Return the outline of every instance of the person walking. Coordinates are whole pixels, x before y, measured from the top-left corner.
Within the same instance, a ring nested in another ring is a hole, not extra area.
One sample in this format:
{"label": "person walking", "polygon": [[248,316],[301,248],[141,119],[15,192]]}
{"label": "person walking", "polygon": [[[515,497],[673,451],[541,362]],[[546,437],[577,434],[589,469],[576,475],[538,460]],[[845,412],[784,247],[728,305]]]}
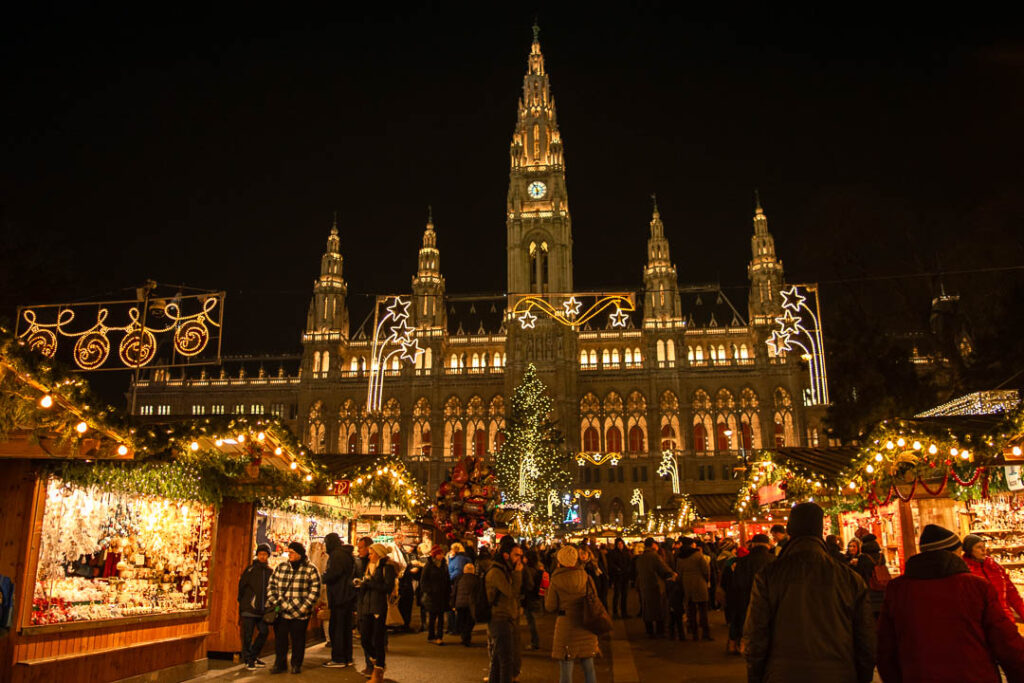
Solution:
{"label": "person walking", "polygon": [[553,638],[552,658],[559,662],[559,683],[572,683],[574,662],[579,661],[584,673],[586,683],[596,683],[596,674],[594,666],[594,658],[599,652],[597,636],[583,626],[584,601],[588,588],[596,591],[592,579],[581,567],[577,549],[569,544],[558,551],[556,558],[559,566],[552,575],[544,603],[545,611],[557,613]]}
{"label": "person walking", "polygon": [[698,625],[700,629],[700,637],[707,642],[712,640],[708,618],[710,569],[708,560],[692,538],[682,538],[681,547],[675,559],[675,570],[679,578],[685,598],[688,630],[694,641],[698,639]]}
{"label": "person walking", "polygon": [[368,549],[366,566],[363,576],[356,579],[359,592],[357,600],[358,609],[360,638],[367,666],[361,673],[373,683],[382,683],[386,664],[387,638],[386,622],[389,596],[395,591],[397,576],[397,566],[388,557],[388,549],[384,544],[374,543]]}
{"label": "person walking", "polygon": [[521,658],[518,623],[522,582],[523,560],[523,550],[516,545],[513,537],[504,535],[499,542],[493,562],[485,577],[486,597],[491,606],[491,619],[488,625],[488,637],[490,660],[489,683],[510,683],[520,675]]}
{"label": "person walking", "polygon": [[868,587],[868,595],[873,618],[877,621],[881,610],[885,592],[890,576],[885,558],[874,534],[867,534],[862,538],[861,555],[857,562],[856,570],[864,579]]}
{"label": "person walking", "polygon": [[451,594],[451,582],[448,571],[448,567],[444,559],[444,552],[442,546],[435,546],[431,549],[429,559],[422,572],[421,597],[421,603],[428,615],[428,629],[427,641],[436,645],[443,645],[444,621],[444,616],[449,610],[449,598]]}
{"label": "person walking", "polygon": [[[464,566],[471,561],[462,543],[456,542],[451,544],[447,566],[451,586],[461,576]],[[459,632],[457,620],[457,613],[452,605],[447,612],[448,617],[446,632],[451,635],[457,635]]]}
{"label": "person walking", "polygon": [[953,532],[936,525],[926,525],[919,539],[920,552],[907,560],[905,573],[888,583],[878,625],[878,672],[884,682],[923,681],[939,683],[997,683],[1002,680],[997,664],[1004,669],[1008,682],[1024,681],[1024,642],[1013,622],[999,604],[996,590],[986,579],[973,575],[960,555],[961,541]]}
{"label": "person walking", "polygon": [[755,577],[743,636],[745,647],[749,682],[800,681],[804,683],[869,683],[873,676],[875,653],[875,632],[864,582],[857,574],[834,560],[829,554],[823,539],[823,510],[816,503],[796,504],[790,511],[786,532],[790,539],[776,560],[762,569]]}
{"label": "person walking", "polygon": [[282,673],[287,670],[288,648],[291,641],[291,672],[300,674],[305,652],[307,626],[321,591],[321,578],[318,571],[308,560],[304,546],[296,541],[288,545],[288,561],[280,563],[271,576],[268,593],[267,606],[277,611],[277,618],[274,622],[275,642],[275,664],[271,673]]}
{"label": "person walking", "polygon": [[644,540],[644,551],[636,560],[636,584],[641,596],[642,615],[647,633],[649,637],[664,637],[667,615],[667,590],[666,581],[674,578],[675,574],[664,562],[658,552],[653,539],[649,537]]}
{"label": "person walking", "polygon": [[530,641],[529,650],[539,650],[539,635],[536,624],[536,614],[543,609],[542,599],[540,593],[543,573],[544,571],[536,551],[531,549],[524,551],[523,592],[523,599],[522,604],[530,635]]}
{"label": "person walking", "polygon": [[984,538],[973,534],[965,537],[963,544],[963,558],[968,568],[972,574],[988,581],[995,590],[1001,607],[1012,621],[1017,622],[1024,620],[1024,603],[1015,584],[1011,580],[1006,570],[989,555],[987,543]]}
{"label": "person walking", "polygon": [[239,606],[241,629],[241,658],[249,671],[266,667],[266,663],[259,659],[259,655],[268,637],[269,625],[264,621],[263,616],[266,610],[269,585],[273,573],[268,564],[271,549],[268,544],[259,544],[257,549],[254,560],[242,574],[239,581],[237,599]]}
{"label": "person walking", "polygon": [[454,602],[458,617],[458,621],[460,628],[460,638],[463,645],[471,648],[472,633],[475,626],[475,622],[473,614],[474,598],[479,587],[480,579],[476,574],[476,566],[472,563],[468,563],[463,567],[463,572],[454,587],[455,598]]}
{"label": "person walking", "polygon": [[331,658],[323,665],[328,668],[343,668],[353,665],[353,654],[352,633],[353,629],[352,616],[356,594],[352,583],[355,565],[352,545],[342,545],[339,535],[332,532],[325,537],[325,547],[328,557],[326,569],[322,577],[323,582],[326,587],[327,602],[330,613],[328,633],[331,649]]}
{"label": "person walking", "polygon": [[623,538],[615,538],[614,546],[608,553],[607,560],[609,575],[613,589],[612,602],[612,616],[624,618],[628,616],[627,608],[630,576],[631,558]]}
{"label": "person walking", "polygon": [[729,644],[726,652],[733,654],[740,654],[740,644],[742,640],[744,623],[748,609],[755,576],[763,567],[772,562],[775,558],[771,551],[771,540],[766,534],[756,534],[750,540],[748,554],[737,559],[729,573],[728,592],[726,603],[728,613],[729,633]]}

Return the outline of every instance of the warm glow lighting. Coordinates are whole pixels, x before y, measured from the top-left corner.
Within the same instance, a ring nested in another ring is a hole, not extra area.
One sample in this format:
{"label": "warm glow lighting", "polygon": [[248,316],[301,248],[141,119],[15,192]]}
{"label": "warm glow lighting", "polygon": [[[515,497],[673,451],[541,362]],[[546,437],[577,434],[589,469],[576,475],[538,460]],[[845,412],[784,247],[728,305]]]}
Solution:
{"label": "warm glow lighting", "polygon": [[950,455],[954,456],[954,457],[958,455],[958,450],[956,447],[952,447],[951,449],[950,447]]}
{"label": "warm glow lighting", "polygon": [[282,455],[283,451],[281,447],[277,447],[274,452],[275,454],[279,456]]}
{"label": "warm glow lighting", "polygon": [[223,442],[221,439],[217,439],[216,441],[215,439],[215,445],[218,447],[222,446]]}
{"label": "warm glow lighting", "polygon": [[1022,450],[1020,446],[1014,446],[1012,449],[1012,454],[1015,456],[1019,456],[1022,454]]}
{"label": "warm glow lighting", "polygon": [[306,482],[310,482],[314,479],[313,478],[312,474],[307,474],[305,478]]}
{"label": "warm glow lighting", "polygon": [[937,447],[935,444],[931,444],[928,449],[928,453],[934,456],[937,452]]}
{"label": "warm glow lighting", "polygon": [[245,441],[245,435],[243,434],[239,434],[237,437],[237,442],[242,443]]}
{"label": "warm glow lighting", "polygon": [[968,450],[965,450],[961,451],[960,456],[962,459],[967,460],[970,458],[970,454]]}
{"label": "warm glow lighting", "polygon": [[298,467],[298,463],[294,461],[290,463],[290,467],[292,470],[296,470]]}
{"label": "warm glow lighting", "polygon": [[875,469],[874,466],[869,464],[868,466],[867,464],[866,470],[869,474],[874,472]]}
{"label": "warm glow lighting", "polygon": [[51,395],[47,394],[41,397],[39,404],[43,408],[50,408],[53,404],[53,399]]}
{"label": "warm glow lighting", "polygon": [[122,444],[118,447],[117,452],[118,454],[122,456],[127,455],[128,451],[128,447]]}
{"label": "warm glow lighting", "polygon": [[883,461],[883,457],[880,453],[876,453],[874,460],[877,462],[881,462]]}
{"label": "warm glow lighting", "polygon": [[897,441],[897,446],[902,447],[906,445],[906,442],[904,438],[900,437]]}
{"label": "warm glow lighting", "polygon": [[923,447],[922,446],[920,442],[915,440],[912,445],[913,449],[915,450],[919,450]]}
{"label": "warm glow lighting", "polygon": [[198,451],[199,447],[199,443],[196,441],[192,441],[190,445],[190,448],[193,452]]}
{"label": "warm glow lighting", "polygon": [[77,424],[75,428],[79,434],[83,434],[87,431],[88,427],[86,422],[82,421]]}
{"label": "warm glow lighting", "polygon": [[852,480],[849,484],[849,488],[852,490],[856,488],[855,482],[852,482]]}
{"label": "warm glow lighting", "polygon": [[892,450],[894,447],[894,443],[890,440],[886,442],[886,447],[888,450]]}
{"label": "warm glow lighting", "polygon": [[265,440],[265,433],[260,431],[257,435],[257,440],[261,442]]}

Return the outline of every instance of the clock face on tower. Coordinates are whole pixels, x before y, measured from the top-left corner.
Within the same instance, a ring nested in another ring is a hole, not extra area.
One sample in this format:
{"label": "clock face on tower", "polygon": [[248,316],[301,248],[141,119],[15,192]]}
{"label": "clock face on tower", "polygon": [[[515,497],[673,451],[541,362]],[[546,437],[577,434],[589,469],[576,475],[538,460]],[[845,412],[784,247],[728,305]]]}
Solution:
{"label": "clock face on tower", "polygon": [[528,187],[528,192],[531,198],[538,199],[544,197],[547,189],[545,183],[538,181],[533,181]]}

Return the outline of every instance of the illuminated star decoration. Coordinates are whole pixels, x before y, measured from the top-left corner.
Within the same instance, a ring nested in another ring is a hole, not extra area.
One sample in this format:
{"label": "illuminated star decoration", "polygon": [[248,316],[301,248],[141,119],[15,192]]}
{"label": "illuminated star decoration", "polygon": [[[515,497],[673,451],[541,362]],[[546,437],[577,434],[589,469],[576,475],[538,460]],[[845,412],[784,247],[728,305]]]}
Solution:
{"label": "illuminated star decoration", "polygon": [[776,323],[780,325],[780,332],[787,335],[798,334],[801,328],[801,317],[793,315],[792,309],[786,308],[782,316],[775,319]]}
{"label": "illuminated star decoration", "polygon": [[409,315],[409,308],[411,304],[411,300],[403,300],[400,298],[396,297],[391,305],[386,309],[393,319],[398,320],[405,320]]}
{"label": "illuminated star decoration", "polygon": [[620,308],[616,307],[616,311],[609,316],[611,321],[612,327],[625,328],[628,320],[628,315]]}
{"label": "illuminated star decoration", "polygon": [[417,356],[425,350],[419,346],[418,339],[415,338],[410,341],[402,342],[401,345],[402,348],[400,356],[400,360],[406,360],[410,362],[415,362]]}
{"label": "illuminated star decoration", "polygon": [[399,319],[398,324],[390,327],[391,333],[391,340],[395,342],[403,345],[409,342],[409,341],[413,328],[408,325],[405,317]]}
{"label": "illuminated star decoration", "polygon": [[782,298],[782,308],[797,311],[806,301],[806,297],[799,293],[797,286],[794,285],[789,289],[780,290],[780,294]]}
{"label": "illuminated star decoration", "polygon": [[573,296],[563,303],[563,307],[566,318],[575,318],[579,313],[582,303]]}
{"label": "illuminated star decoration", "polygon": [[533,329],[538,316],[532,314],[529,310],[522,312],[520,318],[520,322],[522,329]]}
{"label": "illuminated star decoration", "polygon": [[780,352],[791,350],[790,339],[790,334],[779,330],[773,330],[771,337],[767,342],[775,351],[776,354]]}

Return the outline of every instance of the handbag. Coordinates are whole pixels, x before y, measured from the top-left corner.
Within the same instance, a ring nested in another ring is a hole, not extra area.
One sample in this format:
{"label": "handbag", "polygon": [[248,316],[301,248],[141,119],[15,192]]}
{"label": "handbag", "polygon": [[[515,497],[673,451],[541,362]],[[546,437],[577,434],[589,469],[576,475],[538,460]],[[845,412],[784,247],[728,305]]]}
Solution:
{"label": "handbag", "polygon": [[[262,618],[265,623],[270,624],[274,624],[278,618],[279,613],[275,606],[275,609],[264,613]],[[294,584],[296,576],[293,574],[292,578],[288,585],[288,590],[290,590]]]}
{"label": "handbag", "polygon": [[599,636],[609,633],[612,629],[612,621],[608,612],[599,599],[592,579],[588,575],[586,591],[583,603],[583,626],[589,631]]}

